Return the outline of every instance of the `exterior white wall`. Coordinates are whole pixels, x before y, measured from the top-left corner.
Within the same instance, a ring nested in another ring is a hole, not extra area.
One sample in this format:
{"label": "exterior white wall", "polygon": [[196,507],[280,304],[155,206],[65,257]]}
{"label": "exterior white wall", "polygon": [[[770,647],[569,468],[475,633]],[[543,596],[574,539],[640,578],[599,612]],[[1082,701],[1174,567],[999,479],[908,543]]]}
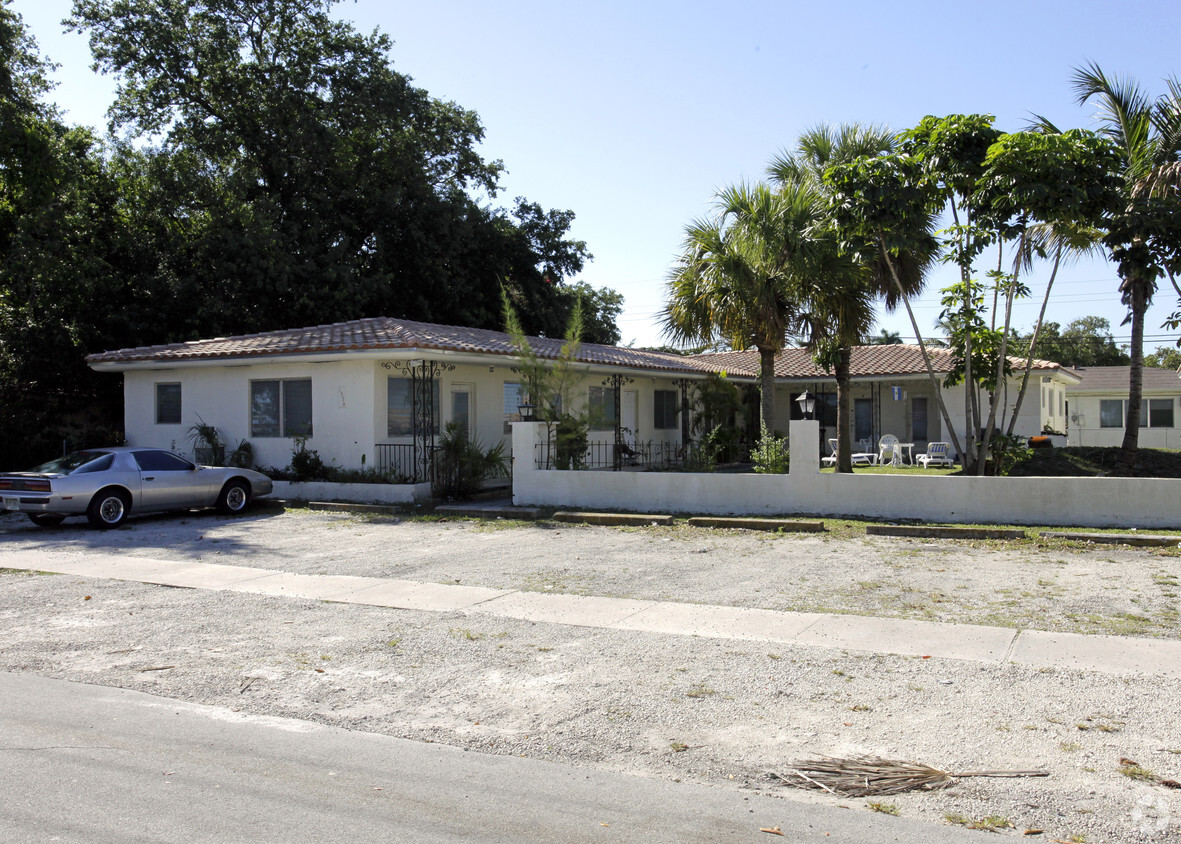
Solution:
{"label": "exterior white wall", "polygon": [[[337,361],[314,363],[302,363],[199,366],[159,370],[129,370],[125,372],[125,431],[129,445],[157,446],[191,454],[193,446],[186,432],[199,419],[220,429],[230,451],[244,438],[252,443],[255,465],[285,467],[290,463],[293,445],[291,437],[255,437],[250,430],[250,381],[311,378],[313,435],[308,439],[307,448],[317,450],[324,461],[348,467],[360,467],[363,454],[370,466],[373,455],[373,393],[371,385],[372,361]],[[156,425],[155,421],[155,383],[181,383],[181,425]]]}
{"label": "exterior white wall", "polygon": [[[1100,401],[1104,399],[1127,399],[1125,394],[1084,394],[1072,393],[1069,398],[1072,420],[1067,429],[1069,446],[1098,446],[1119,447],[1123,443],[1124,427],[1100,427]],[[1176,395],[1172,396],[1145,392],[1143,397],[1156,400],[1167,398],[1173,400],[1174,426],[1157,428],[1141,427],[1139,431],[1138,446],[1146,448],[1181,449],[1181,427],[1176,427],[1181,421],[1181,402]]]}
{"label": "exterior white wall", "polygon": [[[513,504],[629,511],[737,515],[815,514],[881,519],[917,519],[935,522],[1181,528],[1181,513],[1175,503],[1181,499],[1181,480],[1106,478],[993,478],[820,473],[814,448],[793,448],[791,474],[783,475],[536,470],[531,459],[514,461]],[[531,455],[538,425],[518,423],[513,434],[517,453]],[[819,440],[816,422],[791,422],[791,441],[808,444]]]}
{"label": "exterior white wall", "polygon": [[318,482],[302,483],[275,481],[273,494],[275,498],[309,501],[346,501],[362,503],[380,503],[385,504],[410,503],[429,500],[432,496],[430,483],[408,484],[386,484],[332,483]]}
{"label": "exterior white wall", "polygon": [[[250,382],[256,380],[311,379],[313,435],[307,440],[307,448],[316,450],[325,462],[349,469],[375,465],[375,444],[410,443],[410,436],[388,436],[387,402],[389,378],[407,379],[406,371],[391,367],[392,361],[369,358],[316,362],[310,356],[306,362],[198,365],[161,369],[132,369],[124,372],[125,430],[129,444],[157,446],[192,455],[193,445],[187,430],[199,419],[220,429],[229,452],[244,438],[253,445],[255,465],[283,468],[291,462],[293,440],[289,437],[253,437],[250,426]],[[474,436],[484,447],[512,439],[505,431],[504,391],[506,383],[520,383],[521,379],[510,364],[492,359],[488,364],[462,363],[442,372],[439,381],[440,431],[452,415],[452,391],[462,387],[469,391]],[[680,441],[680,421],[673,430],[654,428],[654,390],[674,390],[675,376],[643,375],[622,388],[636,393],[635,437],[641,441]],[[155,384],[181,383],[181,424],[155,424]],[[581,373],[569,390],[571,409],[585,408],[591,386],[602,386],[603,373]],[[614,442],[614,430],[591,432],[591,441]]]}

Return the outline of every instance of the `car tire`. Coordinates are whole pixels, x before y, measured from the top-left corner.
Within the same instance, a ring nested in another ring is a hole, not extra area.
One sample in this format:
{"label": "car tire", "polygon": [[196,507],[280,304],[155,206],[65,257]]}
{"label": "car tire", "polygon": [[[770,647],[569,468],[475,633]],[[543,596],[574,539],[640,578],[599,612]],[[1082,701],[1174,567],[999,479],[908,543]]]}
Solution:
{"label": "car tire", "polygon": [[28,517],[32,523],[40,527],[55,527],[61,524],[64,520],[66,516],[54,514],[39,514],[29,513]]}
{"label": "car tire", "polygon": [[116,488],[108,488],[102,490],[94,496],[87,510],[87,517],[90,524],[98,529],[110,529],[119,526],[127,517],[130,507],[130,500],[126,492]]}
{"label": "car tire", "polygon": [[242,513],[249,505],[251,498],[251,492],[249,484],[244,481],[238,479],[227,482],[220,492],[216,504],[217,509],[222,513],[228,515],[236,515]]}

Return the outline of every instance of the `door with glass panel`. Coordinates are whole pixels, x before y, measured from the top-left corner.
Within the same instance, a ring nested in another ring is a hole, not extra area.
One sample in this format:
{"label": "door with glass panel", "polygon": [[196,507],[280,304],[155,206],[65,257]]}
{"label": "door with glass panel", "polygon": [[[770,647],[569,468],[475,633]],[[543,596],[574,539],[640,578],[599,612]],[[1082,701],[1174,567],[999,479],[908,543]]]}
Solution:
{"label": "door with glass panel", "polygon": [[458,425],[459,429],[468,438],[475,437],[471,422],[474,418],[474,386],[466,384],[452,384],[451,391],[450,420]]}

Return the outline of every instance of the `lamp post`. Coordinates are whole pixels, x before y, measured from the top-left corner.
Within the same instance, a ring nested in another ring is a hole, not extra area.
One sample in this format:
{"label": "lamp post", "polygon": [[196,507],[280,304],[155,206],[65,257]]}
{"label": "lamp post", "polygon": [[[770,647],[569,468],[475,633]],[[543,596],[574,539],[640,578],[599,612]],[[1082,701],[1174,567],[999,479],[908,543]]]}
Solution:
{"label": "lamp post", "polygon": [[804,419],[808,420],[812,420],[814,416],[816,397],[806,389],[806,390],[794,399],[799,407]]}

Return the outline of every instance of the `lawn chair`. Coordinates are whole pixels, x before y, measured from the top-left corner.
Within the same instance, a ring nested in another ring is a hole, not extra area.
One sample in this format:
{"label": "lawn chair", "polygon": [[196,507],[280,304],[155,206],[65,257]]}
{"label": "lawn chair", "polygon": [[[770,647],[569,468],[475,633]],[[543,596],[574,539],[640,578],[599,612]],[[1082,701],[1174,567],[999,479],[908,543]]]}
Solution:
{"label": "lawn chair", "polygon": [[949,467],[954,467],[954,461],[950,455],[951,449],[950,443],[944,442],[929,442],[926,454],[921,454],[916,457],[916,461],[921,464],[924,468],[928,468],[932,465],[936,465]]}
{"label": "lawn chair", "polygon": [[898,438],[895,435],[887,434],[881,437],[879,441],[879,448],[877,456],[877,465],[884,465],[887,463],[895,467],[902,467],[902,456]]}
{"label": "lawn chair", "polygon": [[[876,454],[868,452],[852,453],[850,457],[852,465],[871,465],[876,457]],[[838,438],[829,438],[830,455],[821,459],[822,464],[826,466],[835,466],[837,462],[837,458],[838,452],[837,448]]]}
{"label": "lawn chair", "polygon": [[837,438],[829,438],[828,442],[830,450],[830,455],[821,458],[822,465],[827,466],[835,466],[837,459]]}

